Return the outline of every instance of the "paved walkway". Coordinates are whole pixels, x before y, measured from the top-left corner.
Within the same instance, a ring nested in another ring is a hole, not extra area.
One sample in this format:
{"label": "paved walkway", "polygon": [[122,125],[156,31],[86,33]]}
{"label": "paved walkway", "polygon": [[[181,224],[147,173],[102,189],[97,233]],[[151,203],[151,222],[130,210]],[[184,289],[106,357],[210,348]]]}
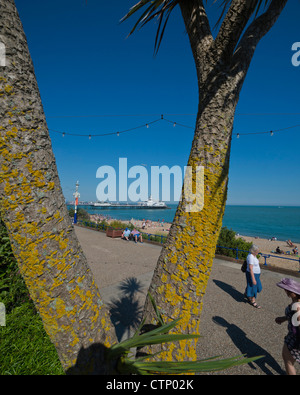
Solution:
{"label": "paved walkway", "polygon": [[[245,288],[245,276],[240,270],[240,265],[219,259],[215,259],[205,296],[200,328],[203,338],[200,339],[197,354],[200,359],[218,355],[228,357],[244,354],[248,356],[264,355],[266,357],[256,362],[227,370],[221,374],[272,375],[284,374],[284,367],[281,355],[284,336],[287,332],[286,324],[278,325],[274,322],[275,317],[283,315],[286,306],[290,301],[282,290],[275,285],[285,275],[263,270],[261,277],[263,289],[257,300],[263,309],[256,309],[245,302],[243,295]],[[160,246],[144,243],[127,242],[123,240],[109,238],[103,233],[76,227],[76,233],[87,258],[103,299],[109,306],[112,314],[112,318],[119,340],[127,337],[130,332],[140,319],[146,295],[161,248]],[[296,363],[297,373],[300,374],[300,366]]]}

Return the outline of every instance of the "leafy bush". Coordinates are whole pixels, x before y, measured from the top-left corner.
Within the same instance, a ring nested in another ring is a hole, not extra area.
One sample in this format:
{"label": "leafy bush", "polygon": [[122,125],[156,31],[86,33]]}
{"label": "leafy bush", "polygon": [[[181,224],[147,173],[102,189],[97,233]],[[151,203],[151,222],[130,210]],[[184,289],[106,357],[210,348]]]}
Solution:
{"label": "leafy bush", "polygon": [[101,229],[106,230],[106,229],[109,225],[105,219],[103,220],[102,221],[97,223],[98,228]]}
{"label": "leafy bush", "polygon": [[143,240],[147,240],[157,242],[164,244],[166,240],[167,237],[165,235],[161,234],[154,234],[156,235],[150,234],[152,235],[142,232],[143,238]]}
{"label": "leafy bush", "polygon": [[116,229],[125,229],[126,227],[130,228],[129,227],[128,225],[123,223],[123,222],[117,220],[113,220],[109,225],[109,227],[112,227]]}
{"label": "leafy bush", "polygon": [[137,228],[131,223],[124,223],[121,221],[117,220],[113,220],[108,226],[117,229],[123,229],[127,228],[131,230],[134,230],[132,229]]}
{"label": "leafy bush", "polygon": [[[80,220],[85,221],[89,221],[90,217],[89,213],[84,209],[80,208],[78,208],[77,211],[77,219]],[[70,217],[74,218],[75,211],[74,208],[69,208],[69,213]]]}
{"label": "leafy bush", "polygon": [[230,230],[224,226],[221,230],[217,244],[217,246],[226,247],[228,248],[224,248],[216,247],[216,254],[227,256],[231,257],[236,258],[236,249],[243,250],[238,252],[238,259],[244,259],[247,257],[249,249],[251,248],[252,244],[245,241],[241,238],[236,238],[236,232],[230,229]]}

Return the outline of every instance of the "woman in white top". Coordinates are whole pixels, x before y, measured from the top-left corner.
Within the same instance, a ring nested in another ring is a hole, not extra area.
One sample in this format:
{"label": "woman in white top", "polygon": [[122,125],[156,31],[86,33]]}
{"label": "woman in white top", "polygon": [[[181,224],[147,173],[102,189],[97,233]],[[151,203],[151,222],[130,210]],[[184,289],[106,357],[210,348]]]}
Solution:
{"label": "woman in white top", "polygon": [[249,255],[247,257],[247,263],[246,278],[247,284],[245,294],[246,298],[247,296],[248,301],[253,307],[258,308],[262,308],[256,302],[257,293],[260,293],[262,289],[262,285],[260,279],[260,275],[261,271],[258,259],[256,257],[259,251],[259,249],[256,245],[252,245]]}

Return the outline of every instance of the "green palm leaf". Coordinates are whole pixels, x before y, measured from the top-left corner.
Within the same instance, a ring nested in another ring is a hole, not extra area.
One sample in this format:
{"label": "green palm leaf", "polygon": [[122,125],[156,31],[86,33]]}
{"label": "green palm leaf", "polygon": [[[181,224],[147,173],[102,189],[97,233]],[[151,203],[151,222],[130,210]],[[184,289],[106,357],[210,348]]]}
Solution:
{"label": "green palm leaf", "polygon": [[175,362],[135,362],[134,365],[141,375],[142,374],[154,372],[174,374],[186,373],[199,372],[209,372],[223,370],[241,365],[246,363],[250,363],[262,357],[262,356],[255,357],[251,358],[243,358],[243,356],[238,356],[231,358],[217,360],[218,357],[211,358],[197,361]]}
{"label": "green palm leaf", "polygon": [[159,310],[156,304],[154,299],[150,293],[148,291],[148,295],[153,307],[155,312],[160,325],[164,325],[164,321],[162,315],[161,315]]}
{"label": "green palm leaf", "polygon": [[[175,335],[166,335],[169,331],[175,327],[180,320],[181,319],[177,319],[168,323],[169,324],[162,325],[150,331],[140,335],[136,334],[132,338],[123,341],[114,345],[109,349],[108,354],[109,359],[116,358],[114,357],[122,355],[126,350],[128,351],[132,348],[137,347],[141,347],[152,344],[158,344],[155,339],[160,338],[160,342],[167,342],[167,336],[177,336]],[[191,335],[189,335],[181,335],[187,337]],[[198,337],[198,335],[194,335]]]}
{"label": "green palm leaf", "polygon": [[226,369],[243,364],[252,362],[263,357],[244,358],[243,355],[231,358],[223,359],[217,359],[220,357],[215,357],[203,360],[174,362],[156,361],[151,362],[144,360],[152,358],[161,353],[147,354],[138,358],[129,358],[128,355],[131,349],[183,340],[199,339],[200,335],[194,334],[169,334],[168,332],[176,326],[179,322],[180,318],[165,324],[153,297],[148,293],[159,323],[155,329],[139,335],[140,330],[143,325],[145,320],[144,319],[139,328],[132,338],[125,340],[120,343],[113,345],[107,352],[107,360],[118,359],[117,368],[118,372],[122,374],[131,374],[129,373],[144,375],[156,373],[163,373],[174,374],[198,372],[216,371]]}

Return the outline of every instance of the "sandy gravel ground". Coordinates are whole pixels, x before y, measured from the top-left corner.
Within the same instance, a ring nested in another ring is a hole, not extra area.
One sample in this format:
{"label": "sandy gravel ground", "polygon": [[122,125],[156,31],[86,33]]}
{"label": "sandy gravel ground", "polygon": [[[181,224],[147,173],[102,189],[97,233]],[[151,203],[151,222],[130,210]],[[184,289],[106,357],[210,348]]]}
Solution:
{"label": "sandy gravel ground", "polygon": [[[197,354],[199,359],[220,355],[224,357],[231,357],[243,354],[250,357],[264,354],[264,358],[254,363],[245,365],[215,374],[264,375],[279,375],[284,374],[284,367],[281,355],[283,340],[287,332],[287,324],[278,325],[274,321],[276,317],[284,315],[285,308],[290,302],[283,291],[275,285],[284,275],[272,271],[262,270],[261,278],[263,289],[257,300],[263,309],[255,309],[246,302],[243,295],[245,290],[245,275],[241,272],[239,264],[218,259],[214,259],[214,264],[205,295],[200,325],[200,332],[203,337],[198,343]],[[105,233],[82,228],[76,226],[76,233],[87,258],[104,302],[108,304],[117,335],[120,340],[128,337],[140,321],[146,294],[162,247],[146,243],[141,244],[107,237]],[[296,364],[298,375],[300,372],[300,365]],[[295,280],[300,281],[299,276]]]}

